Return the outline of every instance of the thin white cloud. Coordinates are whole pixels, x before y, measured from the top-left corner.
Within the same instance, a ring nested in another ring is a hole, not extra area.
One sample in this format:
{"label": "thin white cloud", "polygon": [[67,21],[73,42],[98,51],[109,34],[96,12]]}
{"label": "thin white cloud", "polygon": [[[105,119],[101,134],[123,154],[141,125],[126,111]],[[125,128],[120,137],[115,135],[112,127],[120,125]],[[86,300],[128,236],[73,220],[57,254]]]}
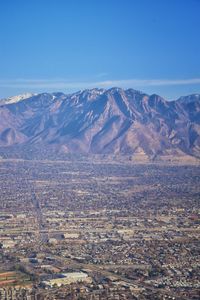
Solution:
{"label": "thin white cloud", "polygon": [[66,79],[23,79],[17,78],[19,79],[7,80],[0,79],[0,88],[15,88],[38,89],[49,89],[53,90],[60,89],[80,89],[98,87],[106,88],[114,86],[127,88],[130,87],[137,88],[137,87],[160,86],[186,85],[200,84],[200,78],[182,79],[133,79],[117,80],[95,81],[70,81]]}
{"label": "thin white cloud", "polygon": [[99,78],[108,77],[109,73],[105,72],[102,72],[98,74],[94,77]]}

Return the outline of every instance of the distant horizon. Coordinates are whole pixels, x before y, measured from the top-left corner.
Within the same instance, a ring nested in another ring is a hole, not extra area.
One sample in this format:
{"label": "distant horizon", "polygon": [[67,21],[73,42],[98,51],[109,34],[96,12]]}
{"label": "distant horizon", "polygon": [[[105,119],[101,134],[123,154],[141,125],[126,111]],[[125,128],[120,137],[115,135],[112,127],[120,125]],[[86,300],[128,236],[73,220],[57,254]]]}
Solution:
{"label": "distant horizon", "polygon": [[193,95],[200,95],[200,92],[194,92],[186,94],[179,95],[175,98],[171,99],[169,99],[161,94],[156,92],[156,91],[152,93],[147,93],[144,89],[140,89],[132,87],[133,86],[128,87],[112,86],[106,87],[98,86],[94,87],[90,87],[86,88],[74,89],[70,91],[56,90],[50,90],[52,91],[45,90],[45,89],[39,92],[36,92],[28,91],[17,94],[10,95],[3,97],[0,96],[0,101],[2,100],[11,98],[19,96],[33,95],[37,96],[35,95],[46,94],[44,93],[51,94],[62,93],[66,95],[75,94],[80,92],[93,90],[96,89],[103,90],[107,91],[111,89],[121,89],[125,91],[131,89],[148,95],[149,96],[153,95],[157,95],[163,98],[168,101],[175,101],[182,97],[185,97]]}

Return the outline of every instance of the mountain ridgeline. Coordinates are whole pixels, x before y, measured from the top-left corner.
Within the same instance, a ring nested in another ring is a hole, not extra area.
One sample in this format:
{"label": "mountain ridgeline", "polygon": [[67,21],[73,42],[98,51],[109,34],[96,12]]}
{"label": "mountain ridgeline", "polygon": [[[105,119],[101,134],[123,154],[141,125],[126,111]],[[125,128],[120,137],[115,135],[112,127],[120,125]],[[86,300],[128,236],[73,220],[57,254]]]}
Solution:
{"label": "mountain ridgeline", "polygon": [[42,151],[64,156],[68,154],[80,154],[87,155],[91,154],[128,155],[132,157],[140,156],[149,159],[167,156],[188,156],[200,158],[200,94],[182,97],[175,101],[168,101],[155,94],[150,96],[142,92],[131,89],[124,90],[119,88],[112,88],[108,90],[100,89],[86,90],[71,94],[57,93],[45,93],[34,95],[28,94],[0,100],[0,155],[5,157],[6,153],[29,152],[30,157],[36,151]]}

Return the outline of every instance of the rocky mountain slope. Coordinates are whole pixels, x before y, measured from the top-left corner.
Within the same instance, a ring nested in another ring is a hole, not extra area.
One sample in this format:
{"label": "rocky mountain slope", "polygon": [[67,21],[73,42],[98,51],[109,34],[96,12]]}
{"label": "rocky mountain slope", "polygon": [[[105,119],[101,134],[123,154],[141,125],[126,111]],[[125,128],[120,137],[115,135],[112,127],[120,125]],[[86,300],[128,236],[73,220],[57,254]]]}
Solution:
{"label": "rocky mountain slope", "polygon": [[27,94],[6,99],[0,101],[0,150],[4,152],[14,149],[47,149],[56,153],[108,154],[135,155],[139,154],[152,159],[156,157],[170,155],[174,156],[189,155],[200,159],[200,95],[192,95],[181,98],[175,101],[168,101],[155,94],[150,96],[144,93],[131,89],[124,90],[119,88],[113,88],[108,90],[100,89],[86,90],[71,94],[55,93],[44,93],[36,95]]}

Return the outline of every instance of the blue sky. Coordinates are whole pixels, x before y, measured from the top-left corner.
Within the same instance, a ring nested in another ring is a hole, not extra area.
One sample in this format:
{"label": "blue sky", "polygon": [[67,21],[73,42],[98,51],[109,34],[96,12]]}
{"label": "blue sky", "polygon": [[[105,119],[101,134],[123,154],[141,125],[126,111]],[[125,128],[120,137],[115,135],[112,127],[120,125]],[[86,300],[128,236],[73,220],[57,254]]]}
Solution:
{"label": "blue sky", "polygon": [[62,91],[66,93],[86,88],[119,86],[125,88],[131,87],[151,94],[157,93],[169,99],[177,98],[182,95],[200,92],[200,0],[50,0],[18,1],[0,0],[0,98],[27,92]]}

